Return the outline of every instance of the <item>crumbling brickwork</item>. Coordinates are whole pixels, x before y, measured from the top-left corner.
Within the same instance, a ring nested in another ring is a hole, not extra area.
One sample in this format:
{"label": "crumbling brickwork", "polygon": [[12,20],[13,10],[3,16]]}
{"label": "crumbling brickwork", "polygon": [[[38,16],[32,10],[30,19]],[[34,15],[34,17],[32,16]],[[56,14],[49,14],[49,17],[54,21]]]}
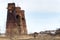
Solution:
{"label": "crumbling brickwork", "polygon": [[24,10],[20,10],[22,9],[20,7],[16,7],[15,4],[16,3],[8,3],[7,12],[7,16],[6,29],[6,34],[27,34],[26,23],[25,19]]}

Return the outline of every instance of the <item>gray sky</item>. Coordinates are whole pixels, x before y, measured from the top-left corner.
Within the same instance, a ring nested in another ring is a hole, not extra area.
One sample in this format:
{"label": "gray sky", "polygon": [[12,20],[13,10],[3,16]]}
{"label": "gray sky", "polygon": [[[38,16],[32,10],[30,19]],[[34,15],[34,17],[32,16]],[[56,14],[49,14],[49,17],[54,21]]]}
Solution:
{"label": "gray sky", "polygon": [[0,3],[0,28],[1,26],[0,30],[2,30],[0,32],[5,33],[3,32],[7,29],[5,29],[6,25],[6,19],[7,11],[6,7],[7,9],[7,5],[10,1],[11,3],[14,2],[16,3],[16,6],[20,6],[21,8],[25,10],[26,21],[27,25],[28,33],[31,33],[37,31],[38,32],[46,30],[54,30],[58,28],[60,28],[60,0],[17,0],[19,1],[15,0],[1,0]]}

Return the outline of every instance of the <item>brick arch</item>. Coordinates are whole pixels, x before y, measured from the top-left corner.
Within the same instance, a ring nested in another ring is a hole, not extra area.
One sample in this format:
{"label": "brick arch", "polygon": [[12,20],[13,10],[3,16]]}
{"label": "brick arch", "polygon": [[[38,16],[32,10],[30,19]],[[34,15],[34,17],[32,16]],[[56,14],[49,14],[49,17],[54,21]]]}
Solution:
{"label": "brick arch", "polygon": [[17,25],[20,26],[20,16],[18,15],[16,15]]}

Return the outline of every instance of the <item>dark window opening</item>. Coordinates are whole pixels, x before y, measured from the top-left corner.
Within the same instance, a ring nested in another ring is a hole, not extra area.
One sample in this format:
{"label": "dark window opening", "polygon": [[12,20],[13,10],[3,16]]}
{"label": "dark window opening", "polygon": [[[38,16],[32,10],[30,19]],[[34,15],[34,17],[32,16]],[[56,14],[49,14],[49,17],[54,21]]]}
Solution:
{"label": "dark window opening", "polygon": [[24,20],[24,18],[21,19]]}
{"label": "dark window opening", "polygon": [[20,26],[20,25],[21,24],[17,25]]}
{"label": "dark window opening", "polygon": [[18,15],[16,15],[17,23],[18,26],[20,26],[20,16]]}
{"label": "dark window opening", "polygon": [[19,16],[18,14],[16,17],[17,19],[21,17]]}

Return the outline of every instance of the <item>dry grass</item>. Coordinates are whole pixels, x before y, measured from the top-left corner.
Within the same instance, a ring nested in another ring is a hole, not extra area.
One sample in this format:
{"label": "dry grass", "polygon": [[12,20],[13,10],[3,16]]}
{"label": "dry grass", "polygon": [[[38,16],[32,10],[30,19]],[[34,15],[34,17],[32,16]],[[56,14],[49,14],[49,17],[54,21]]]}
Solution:
{"label": "dry grass", "polygon": [[[13,40],[60,40],[60,37],[59,36],[55,36],[45,35],[39,35],[35,38],[32,36],[25,36],[27,35],[20,37],[22,36],[15,36],[14,35]],[[10,40],[8,38],[4,37],[0,37],[0,40]]]}

